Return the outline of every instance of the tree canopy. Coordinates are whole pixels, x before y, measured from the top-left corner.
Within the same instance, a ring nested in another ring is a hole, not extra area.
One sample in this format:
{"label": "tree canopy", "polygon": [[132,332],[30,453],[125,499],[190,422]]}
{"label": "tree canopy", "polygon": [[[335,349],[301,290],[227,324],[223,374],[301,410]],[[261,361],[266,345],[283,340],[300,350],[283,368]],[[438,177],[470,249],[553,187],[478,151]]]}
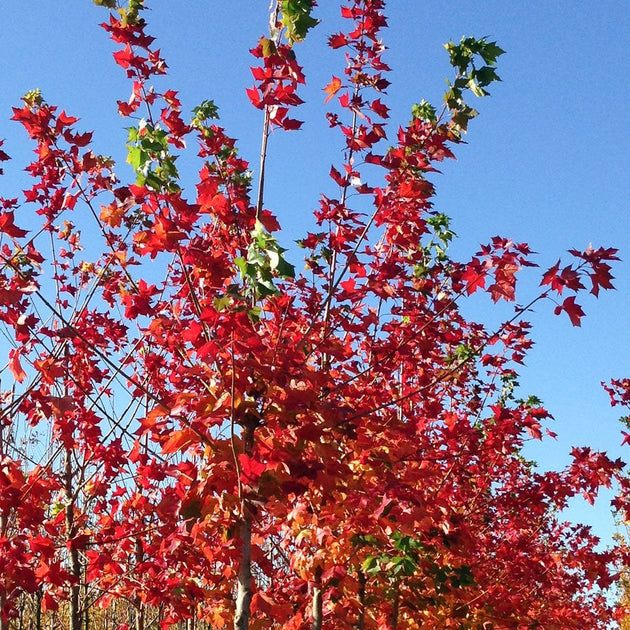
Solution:
{"label": "tree canopy", "polygon": [[[323,628],[606,628],[622,614],[607,594],[627,560],[624,542],[603,550],[588,527],[565,522],[561,512],[576,495],[592,501],[601,487],[619,486],[615,506],[625,519],[628,486],[622,462],[586,446],[573,449],[568,467],[544,473],[522,455],[524,442],[550,434],[547,411],[536,397],[519,398],[517,376],[532,342],[527,314],[534,304],[546,305],[576,327],[583,320],[582,295],[612,289],[613,247],[578,248],[540,274],[528,244],[494,236],[468,259],[456,260],[448,248],[454,237],[448,216],[434,209],[435,175],[442,161],[452,159],[477,114],[477,103],[499,79],[496,63],[504,52],[491,38],[466,37],[444,45],[453,70],[442,103],[417,102],[397,128],[388,127],[385,1],[351,0],[340,5],[346,27],[328,37],[340,60],[323,92],[328,124],[338,134],[339,156],[315,204],[297,248],[282,237],[283,208],[268,208],[265,197],[269,134],[299,130],[300,91],[307,78],[299,62],[300,44],[319,23],[313,0],[277,0],[271,3],[269,29],[252,47],[251,104],[261,112],[261,158],[250,163],[221,123],[218,107],[209,99],[185,114],[177,91],[163,87],[168,66],[153,38],[144,0],[93,0],[104,8],[104,29],[117,47],[112,57],[130,81],[130,97],[113,96],[127,129],[126,160],[132,172],[100,153],[76,116],[46,101],[39,89],[27,93],[12,112],[34,147],[27,190],[0,198],[0,320],[6,333],[10,387],[3,383],[0,431],[0,630],[15,628],[19,617],[39,629],[44,618],[73,630],[92,628]],[[463,315],[462,303],[482,291],[494,302],[513,302],[514,314],[494,329]],[[523,273],[540,275],[537,293],[521,297],[517,279]],[[629,405],[627,380],[608,385],[614,403]],[[197,160],[194,186],[180,172],[181,156]]]}

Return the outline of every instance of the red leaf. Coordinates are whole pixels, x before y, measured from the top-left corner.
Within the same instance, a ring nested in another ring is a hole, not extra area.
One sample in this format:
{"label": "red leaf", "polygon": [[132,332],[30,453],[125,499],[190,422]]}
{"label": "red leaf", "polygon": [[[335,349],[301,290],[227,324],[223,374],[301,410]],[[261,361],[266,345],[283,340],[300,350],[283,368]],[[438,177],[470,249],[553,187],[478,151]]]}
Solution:
{"label": "red leaf", "polygon": [[466,270],[462,275],[461,279],[466,285],[466,291],[469,296],[474,293],[479,289],[485,288],[486,278],[486,273],[483,266],[477,258],[473,258],[471,262],[467,265]]}
{"label": "red leaf", "polygon": [[[0,150],[0,161],[5,161],[10,160],[10,156],[4,152],[5,151]],[[0,139],[0,145],[1,147],[4,143],[4,140]]]}
{"label": "red leaf", "polygon": [[376,114],[385,119],[389,117],[389,108],[382,103],[380,99],[376,99],[371,103],[370,107]]}
{"label": "red leaf", "polygon": [[567,313],[570,319],[572,324],[579,327],[581,324],[581,319],[585,314],[580,305],[575,303],[575,297],[573,296],[565,299],[561,306],[556,307],[555,312],[556,315],[563,311]]}
{"label": "red leaf", "polygon": [[560,293],[562,292],[563,286],[562,282],[559,281],[558,276],[560,261],[559,259],[556,264],[546,271],[543,276],[540,286],[550,285],[552,289]]}
{"label": "red leaf", "polygon": [[21,351],[18,349],[12,349],[9,353],[9,362],[8,366],[15,379],[20,383],[24,381],[27,376],[21,365],[20,361]]}
{"label": "red leaf", "polygon": [[135,57],[129,45],[126,45],[125,48],[112,54],[115,60],[118,65],[125,69],[129,67],[132,63]]}
{"label": "red leaf", "polygon": [[262,463],[244,454],[240,454],[238,457],[241,468],[241,475],[245,482],[251,485],[252,484],[257,482],[262,474],[267,468],[266,464]]}
{"label": "red leaf", "polygon": [[348,39],[345,34],[341,33],[337,33],[339,34],[334,34],[330,36],[328,40],[328,44],[331,48],[336,49],[344,46],[348,43]]}
{"label": "red leaf", "polygon": [[13,238],[20,238],[25,236],[29,232],[26,230],[24,230],[18,227],[14,224],[14,211],[8,211],[0,214],[0,232],[4,233]]}
{"label": "red leaf", "polygon": [[267,231],[271,233],[272,232],[280,230],[281,227],[276,217],[268,210],[264,209],[261,214],[260,219],[261,222]]}
{"label": "red leaf", "polygon": [[259,91],[255,88],[247,88],[246,91],[248,97],[250,101],[256,108],[261,109],[263,108],[263,103]]}
{"label": "red leaf", "polygon": [[344,187],[346,183],[346,181],[342,174],[333,166],[331,166],[330,172],[330,176],[340,187]]}

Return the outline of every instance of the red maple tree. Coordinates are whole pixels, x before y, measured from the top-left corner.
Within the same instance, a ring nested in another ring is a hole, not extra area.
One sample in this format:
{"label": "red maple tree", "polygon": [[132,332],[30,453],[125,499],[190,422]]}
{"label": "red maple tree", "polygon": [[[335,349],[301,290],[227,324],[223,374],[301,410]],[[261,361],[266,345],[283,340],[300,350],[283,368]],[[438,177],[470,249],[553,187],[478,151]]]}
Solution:
{"label": "red maple tree", "polygon": [[[535,266],[529,246],[496,236],[468,261],[453,260],[447,248],[453,236],[447,217],[434,210],[432,172],[455,151],[476,112],[465,99],[487,95],[501,50],[494,42],[470,38],[446,46],[454,72],[440,112],[424,101],[414,106],[410,121],[388,136],[387,71],[381,34],[387,22],[383,0],[348,0],[340,8],[348,28],[329,37],[329,45],[345,54],[346,66],[324,89],[329,126],[340,131],[341,160],[329,170],[334,194],[321,195],[310,230],[301,241],[307,270],[297,274],[279,240],[280,222],[265,205],[265,162],[270,131],[299,129],[294,113],[305,78],[295,49],[316,23],[313,0],[278,0],[271,5],[271,30],[254,45],[250,101],[263,112],[263,146],[256,185],[248,164],[220,124],[215,103],[206,100],[185,118],[177,92],[156,87],[167,66],[143,19],[144,1],[94,0],[112,11],[103,27],[119,46],[113,57],[132,83],[131,98],[118,101],[118,112],[129,121],[128,158],[135,181],[120,181],[112,160],[94,152],[91,135],[77,130],[78,119],[49,104],[34,90],[12,114],[35,143],[36,158],[27,168],[33,182],[21,198],[0,199],[0,318],[11,336],[7,363],[15,384],[4,393],[0,426],[0,629],[10,628],[25,596],[37,597],[39,615],[65,612],[70,630],[88,627],[88,616],[124,600],[134,619],[117,619],[118,628],[180,627],[291,628],[605,628],[614,612],[605,594],[625,557],[622,545],[602,552],[589,528],[564,523],[560,511],[578,494],[592,501],[599,488],[622,478],[617,508],[626,508],[622,463],[588,448],[574,448],[570,465],[561,472],[540,472],[521,455],[526,439],[542,439],[549,415],[536,398],[517,399],[517,372],[531,343],[525,314],[534,304],[550,301],[577,326],[584,314],[577,297],[590,282],[592,294],[610,288],[615,249],[574,250],[541,276],[540,292],[493,331],[463,315],[459,305],[475,292],[486,291],[493,301],[516,301],[519,271]],[[194,190],[183,190],[176,160],[189,147],[196,147],[200,167]],[[48,440],[29,450],[23,440],[34,431]]]}

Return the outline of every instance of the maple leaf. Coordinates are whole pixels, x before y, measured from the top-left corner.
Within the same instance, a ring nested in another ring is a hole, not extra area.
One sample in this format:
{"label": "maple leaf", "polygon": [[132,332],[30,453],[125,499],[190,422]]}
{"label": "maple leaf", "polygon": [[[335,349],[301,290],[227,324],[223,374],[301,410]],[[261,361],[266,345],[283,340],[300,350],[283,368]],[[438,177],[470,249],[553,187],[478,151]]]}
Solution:
{"label": "maple leaf", "polygon": [[559,293],[561,293],[564,287],[564,285],[558,277],[558,273],[560,264],[560,259],[558,259],[557,263],[547,270],[543,275],[543,277],[540,283],[540,286],[550,285],[551,288]]}
{"label": "maple leaf", "polygon": [[241,468],[241,474],[244,482],[251,486],[256,484],[265,470],[267,469],[267,465],[245,454],[239,454],[238,458]]}
{"label": "maple leaf", "polygon": [[324,89],[324,90],[328,95],[325,100],[325,103],[328,103],[341,88],[342,86],[342,80],[334,75],[331,81]]}
{"label": "maple leaf", "polygon": [[41,601],[42,612],[57,611],[59,608],[59,603],[55,597],[48,591],[44,591]]}
{"label": "maple leaf", "polygon": [[185,428],[178,431],[172,432],[166,441],[162,445],[162,454],[170,454],[184,451],[190,446],[199,442],[199,436],[193,429]]}
{"label": "maple leaf", "polygon": [[479,289],[483,289],[485,286],[487,273],[478,259],[475,258],[467,265],[464,273],[462,274],[461,279],[466,285],[466,291],[469,296],[474,293]]}
{"label": "maple leaf", "polygon": [[20,228],[14,224],[14,211],[6,211],[0,213],[0,232],[4,233],[13,238],[22,238],[29,232]]}
{"label": "maple leaf", "polygon": [[[524,439],[554,435],[541,424],[549,415],[534,399],[515,400],[516,371],[532,344],[520,305],[514,318],[492,330],[460,311],[464,296],[486,289],[494,301],[515,299],[517,271],[533,265],[529,246],[496,236],[468,263],[452,259],[447,247],[452,235],[434,210],[435,185],[426,178],[460,141],[458,134],[477,113],[463,102],[463,89],[484,96],[501,49],[493,42],[468,38],[446,48],[457,71],[446,99],[456,125],[427,104],[417,106],[382,155],[371,152],[386,136],[387,103],[371,95],[388,87],[382,30],[387,24],[382,0],[358,0],[341,6],[349,27],[327,39],[331,48],[345,47],[345,61],[324,89],[326,103],[337,98],[339,113],[325,115],[343,150],[322,184],[342,188],[338,200],[322,195],[314,213],[320,232],[305,234],[308,273],[294,276],[281,256],[279,221],[265,206],[262,174],[256,199],[249,165],[217,120],[216,107],[209,102],[194,110],[190,126],[184,121],[177,92],[150,84],[167,67],[140,17],[144,2],[135,0],[112,14],[105,28],[117,45],[114,59],[130,80],[131,97],[117,106],[126,117],[142,110],[134,153],[136,184],[121,184],[110,160],[83,149],[92,135],[74,131],[76,119],[47,105],[35,91],[13,113],[37,145],[28,171],[34,182],[24,195],[37,216],[22,219],[34,235],[22,249],[9,241],[27,236],[13,221],[18,201],[0,198],[3,268],[0,274],[0,318],[12,343],[8,367],[17,383],[0,397],[10,422],[44,425],[51,442],[27,454],[45,453],[46,467],[0,457],[0,510],[12,525],[0,537],[0,554],[7,615],[19,619],[15,601],[27,610],[32,593],[40,593],[44,612],[64,601],[64,618],[74,616],[72,589],[85,580],[122,630],[132,623],[117,613],[117,600],[160,612],[160,625],[172,627],[199,613],[199,625],[230,626],[239,615],[241,627],[303,627],[319,618],[335,626],[487,626],[602,627],[610,616],[604,599],[585,595],[589,587],[609,584],[613,564],[626,557],[615,550],[603,559],[586,529],[565,529],[555,515],[580,492],[590,499],[616,479],[630,497],[630,485],[618,464],[588,450],[574,451],[575,462],[562,473],[536,473],[521,455]],[[300,128],[290,109],[303,102],[297,90],[306,80],[295,55],[312,22],[313,0],[282,0],[270,36],[258,40],[249,97],[275,130]],[[612,287],[611,266],[617,250],[589,248],[563,269],[559,261],[543,274],[537,299],[581,290],[588,275],[594,294]],[[188,153],[185,136],[194,129],[201,165],[195,190],[187,179],[165,185],[173,168],[172,147]],[[78,230],[62,222],[79,201],[101,209],[99,230],[84,234],[82,261]],[[628,405],[630,386],[622,379],[607,386],[613,403]],[[584,312],[571,296],[556,307],[578,327]],[[74,570],[72,556],[79,551],[87,566]],[[629,508],[630,500],[621,493],[614,505]],[[250,291],[254,281],[274,291]],[[54,281],[39,291],[41,277]],[[96,2],[114,9],[114,0]]]}
{"label": "maple leaf", "polygon": [[343,33],[340,33],[329,36],[328,43],[331,48],[336,49],[344,46],[348,44],[349,40],[347,36]]}
{"label": "maple leaf", "polygon": [[21,353],[20,349],[13,349],[9,351],[9,368],[14,377],[17,381],[21,383],[26,379],[27,375],[23,369],[20,361]]}
{"label": "maple leaf", "polygon": [[573,326],[579,327],[581,324],[581,319],[585,314],[580,305],[575,302],[576,297],[572,296],[565,299],[563,303],[554,309],[554,314],[559,315],[563,310],[567,313]]}
{"label": "maple leaf", "polygon": [[125,69],[129,68],[135,61],[136,57],[129,45],[126,45],[125,48],[113,53],[113,57],[118,65]]}
{"label": "maple leaf", "polygon": [[610,272],[611,271],[611,267],[603,262],[594,267],[594,272],[588,275],[592,283],[591,293],[597,297],[599,294],[600,287],[606,290],[614,289],[612,282],[614,278]]}

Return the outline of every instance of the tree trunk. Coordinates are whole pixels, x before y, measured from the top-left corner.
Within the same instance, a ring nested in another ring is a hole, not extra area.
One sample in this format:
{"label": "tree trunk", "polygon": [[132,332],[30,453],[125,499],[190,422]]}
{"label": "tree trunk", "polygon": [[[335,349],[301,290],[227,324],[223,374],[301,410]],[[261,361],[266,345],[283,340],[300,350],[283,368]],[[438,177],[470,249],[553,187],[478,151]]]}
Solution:
{"label": "tree trunk", "polygon": [[[9,630],[9,623],[6,609],[5,611],[6,603],[6,592],[5,588],[0,588],[0,630]],[[0,420],[0,459],[1,461],[5,453],[4,438],[4,427],[3,420]],[[3,514],[0,518],[0,535],[4,537],[7,532],[8,522],[6,514]]]}
{"label": "tree trunk", "polygon": [[[83,618],[83,630],[89,630],[90,628],[91,617],[90,616],[90,606],[89,595],[90,595],[88,582],[85,578],[83,581],[83,595],[82,600],[81,607]],[[81,569],[82,571],[86,568],[82,565]]]}
{"label": "tree trunk", "polygon": [[322,626],[322,591],[320,585],[313,586],[312,616],[312,630],[321,630]]}
{"label": "tree trunk", "polygon": [[28,613],[26,609],[27,607],[27,599],[23,593],[20,597],[20,609],[21,609],[19,621],[18,630],[23,630],[26,617],[31,617],[30,610]]}
{"label": "tree trunk", "polygon": [[[141,597],[135,597],[135,624],[134,626],[135,630],[144,630],[145,624],[145,611],[144,604],[140,598]],[[144,555],[142,539],[138,537],[135,541],[135,559],[136,567],[142,563],[144,559]]]}
{"label": "tree trunk", "polygon": [[366,577],[363,571],[359,570],[358,578],[359,584],[358,596],[359,602],[359,614],[357,624],[357,630],[365,630],[365,615],[366,611],[365,602],[365,595]]}
{"label": "tree trunk", "polygon": [[399,611],[400,585],[396,583],[392,597],[392,609],[390,614],[388,620],[387,630],[397,630]]}
{"label": "tree trunk", "polygon": [[144,630],[144,607],[142,603],[136,604],[135,617],[135,630]]}
{"label": "tree trunk", "polygon": [[[236,605],[234,621],[234,630],[247,630],[249,626],[250,608],[252,596],[251,549],[252,527],[252,514],[247,497],[241,496],[241,520],[239,526],[239,535],[241,546],[241,555],[238,574]],[[242,437],[244,454],[251,456],[253,451],[254,433],[254,424],[247,423],[243,427]]]}
{"label": "tree trunk", "polygon": [[322,585],[321,581],[322,571],[321,567],[317,566],[315,570],[312,598],[312,630],[321,630],[322,626],[323,609],[322,594]]}
{"label": "tree trunk", "polygon": [[[70,544],[69,559],[70,568],[69,572],[75,579],[70,591],[69,630],[81,630],[82,622],[82,616],[80,608],[80,595],[81,567],[78,549]],[[67,540],[70,541],[76,536],[76,528],[74,507],[73,488],[72,453],[68,447],[65,452],[65,469],[64,474],[66,501],[65,516],[66,532]]]}
{"label": "tree trunk", "polygon": [[247,508],[246,501],[242,501],[242,505],[243,513],[240,524],[239,533],[241,544],[241,554],[238,578],[236,609],[234,621],[234,630],[247,630],[249,623],[250,607],[252,596],[251,582],[252,578],[251,569],[251,548],[252,518]]}
{"label": "tree trunk", "polygon": [[3,589],[0,593],[0,630],[9,630],[9,622],[6,616],[5,608],[6,602],[6,594]]}
{"label": "tree trunk", "polygon": [[36,611],[35,616],[36,626],[36,630],[42,630],[42,596],[43,596],[41,588],[36,592]]}

